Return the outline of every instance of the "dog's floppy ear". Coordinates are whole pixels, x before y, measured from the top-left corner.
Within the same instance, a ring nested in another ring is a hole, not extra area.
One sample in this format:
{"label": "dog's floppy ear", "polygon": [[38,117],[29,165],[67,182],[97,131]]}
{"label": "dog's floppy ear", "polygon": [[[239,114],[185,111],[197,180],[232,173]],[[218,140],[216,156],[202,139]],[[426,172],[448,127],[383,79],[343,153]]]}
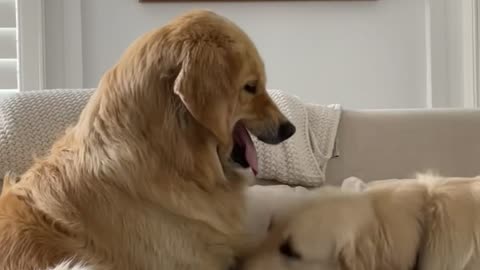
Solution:
{"label": "dog's floppy ear", "polygon": [[180,98],[187,109],[198,122],[213,133],[221,143],[226,144],[231,140],[230,128],[231,120],[235,104],[232,104],[235,99],[232,95],[232,67],[228,59],[227,51],[215,44],[204,42],[199,42],[187,48],[182,58],[181,69],[174,83],[174,91]]}

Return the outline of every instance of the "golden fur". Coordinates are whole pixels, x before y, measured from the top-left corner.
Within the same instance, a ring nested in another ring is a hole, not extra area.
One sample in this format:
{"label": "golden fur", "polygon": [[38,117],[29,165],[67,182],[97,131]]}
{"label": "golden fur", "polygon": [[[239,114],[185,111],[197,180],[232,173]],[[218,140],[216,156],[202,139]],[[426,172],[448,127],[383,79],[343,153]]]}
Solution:
{"label": "golden fur", "polygon": [[284,218],[275,221],[268,238],[252,255],[245,263],[244,270],[269,269],[314,270],[408,270],[412,269],[433,270],[469,270],[480,269],[480,178],[443,178],[431,176],[422,176],[417,179],[379,181],[369,185],[366,191],[351,192],[331,187],[320,188],[315,199],[309,200]]}
{"label": "golden fur", "polygon": [[9,172],[3,178],[3,183],[1,191],[0,196],[5,193],[16,183],[20,180],[20,177]]}
{"label": "golden fur", "polygon": [[[57,140],[47,156],[39,160],[22,176],[20,181],[3,192],[0,201],[0,270],[38,270],[52,267],[65,261],[85,263],[97,270],[197,269],[223,270],[228,268],[245,247],[244,226],[244,178],[229,158],[233,146],[232,131],[235,124],[240,122],[255,135],[266,138],[276,136],[280,124],[288,122],[265,91],[265,73],[263,63],[254,46],[245,33],[225,18],[208,11],[193,11],[176,18],[163,27],[146,34],[132,44],[114,67],[103,76],[95,93],[81,114],[78,123]],[[257,93],[244,92],[245,85],[254,86]]]}

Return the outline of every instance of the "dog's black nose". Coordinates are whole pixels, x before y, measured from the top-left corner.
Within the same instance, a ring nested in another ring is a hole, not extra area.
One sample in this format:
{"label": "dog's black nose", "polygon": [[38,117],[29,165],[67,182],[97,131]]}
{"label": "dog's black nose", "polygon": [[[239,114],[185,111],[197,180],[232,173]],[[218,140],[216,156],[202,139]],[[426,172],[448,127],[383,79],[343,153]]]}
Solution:
{"label": "dog's black nose", "polygon": [[273,145],[278,144],[286,140],[292,136],[296,131],[296,127],[290,122],[286,121],[281,123],[274,129],[271,128],[267,129],[265,133],[261,133],[258,135],[256,135],[259,140],[268,144],[272,144]]}
{"label": "dog's black nose", "polygon": [[280,125],[278,131],[278,138],[282,141],[286,140],[292,136],[296,131],[296,127],[290,122],[288,121],[281,124]]}

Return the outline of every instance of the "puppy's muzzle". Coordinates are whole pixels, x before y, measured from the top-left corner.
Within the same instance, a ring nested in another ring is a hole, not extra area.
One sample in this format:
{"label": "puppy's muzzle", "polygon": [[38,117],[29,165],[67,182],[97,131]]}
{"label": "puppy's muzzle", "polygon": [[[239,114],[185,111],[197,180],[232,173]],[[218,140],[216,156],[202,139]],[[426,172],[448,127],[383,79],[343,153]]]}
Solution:
{"label": "puppy's muzzle", "polygon": [[296,128],[290,121],[286,121],[281,123],[277,126],[278,127],[268,129],[268,130],[258,135],[257,138],[262,141],[269,144],[278,144],[288,139],[295,134],[296,130]]}

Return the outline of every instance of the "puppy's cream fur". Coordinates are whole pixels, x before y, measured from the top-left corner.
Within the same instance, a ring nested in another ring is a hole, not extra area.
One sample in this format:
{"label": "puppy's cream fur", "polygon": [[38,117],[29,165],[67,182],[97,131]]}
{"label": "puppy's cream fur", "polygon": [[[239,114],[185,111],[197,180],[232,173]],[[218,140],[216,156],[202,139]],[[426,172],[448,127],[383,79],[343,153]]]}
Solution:
{"label": "puppy's cream fur", "polygon": [[[245,33],[227,19],[208,11],[193,11],[175,19],[163,27],[142,36],[129,47],[118,63],[103,76],[96,91],[81,114],[79,121],[56,142],[47,156],[36,161],[17,183],[5,189],[0,199],[0,270],[36,270],[52,268],[58,265],[58,269],[132,270],[137,269],[194,269],[223,270],[231,266],[236,256],[242,254],[247,242],[244,233],[244,193],[245,179],[229,159],[233,144],[232,133],[235,124],[242,123],[253,135],[273,134],[286,120],[265,91],[265,73],[263,63],[255,47]],[[247,84],[250,92],[244,91]]]}
{"label": "puppy's cream fur", "polygon": [[362,192],[330,187],[320,188],[315,198],[309,200],[293,211],[285,218],[276,222],[265,242],[251,256],[245,263],[244,270],[271,269],[314,270],[405,270],[416,269],[439,270],[467,270],[480,269],[480,233],[480,178],[444,178],[427,175],[412,179],[379,181],[368,185]]}
{"label": "puppy's cream fur", "polygon": [[64,262],[63,262],[53,268],[49,268],[48,270],[95,270],[95,268],[87,266],[86,267],[83,263],[75,264],[70,263],[72,262],[66,261]]}

